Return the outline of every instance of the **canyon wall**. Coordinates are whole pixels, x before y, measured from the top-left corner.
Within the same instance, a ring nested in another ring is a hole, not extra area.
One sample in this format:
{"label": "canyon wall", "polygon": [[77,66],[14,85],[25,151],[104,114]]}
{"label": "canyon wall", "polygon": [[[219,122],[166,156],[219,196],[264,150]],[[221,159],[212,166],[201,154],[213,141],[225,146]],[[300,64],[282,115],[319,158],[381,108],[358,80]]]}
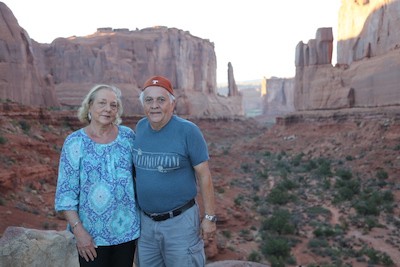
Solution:
{"label": "canyon wall", "polygon": [[36,59],[33,50],[33,42],[26,31],[18,25],[18,22],[8,7],[4,3],[0,2],[0,99],[6,99],[17,100],[22,103],[34,105],[59,106],[55,93],[54,85],[50,83],[46,76],[42,76],[39,72]]}
{"label": "canyon wall", "polygon": [[5,4],[0,3],[0,41],[0,76],[0,98],[8,99],[29,105],[52,106],[77,106],[92,86],[99,83],[113,84],[122,90],[125,113],[143,114],[138,98],[143,83],[152,75],[162,75],[171,79],[177,98],[176,113],[183,115],[210,116],[218,117],[243,115],[240,94],[226,98],[218,96],[216,90],[216,58],[213,42],[196,37],[187,32],[175,28],[159,27],[147,28],[139,30],[100,28],[94,34],[83,37],[58,38],[50,44],[40,44],[31,39],[24,29],[19,26],[17,21]]}
{"label": "canyon wall", "polygon": [[262,83],[262,87],[261,91],[264,92],[263,99],[263,115],[271,119],[271,121],[274,121],[275,117],[281,116],[289,113],[295,111],[294,106],[294,78],[282,78],[272,77],[268,79],[264,79]]}
{"label": "canyon wall", "polygon": [[298,110],[333,109],[355,107],[372,107],[394,105],[400,105],[400,92],[399,88],[400,80],[400,34],[398,30],[400,26],[400,0],[360,0],[356,1],[350,0],[342,0],[339,16],[337,52],[337,63],[334,68],[331,63],[333,42],[332,28],[321,28],[317,30],[316,37],[305,44],[301,42],[297,45],[295,60],[296,70],[294,96],[294,107]]}

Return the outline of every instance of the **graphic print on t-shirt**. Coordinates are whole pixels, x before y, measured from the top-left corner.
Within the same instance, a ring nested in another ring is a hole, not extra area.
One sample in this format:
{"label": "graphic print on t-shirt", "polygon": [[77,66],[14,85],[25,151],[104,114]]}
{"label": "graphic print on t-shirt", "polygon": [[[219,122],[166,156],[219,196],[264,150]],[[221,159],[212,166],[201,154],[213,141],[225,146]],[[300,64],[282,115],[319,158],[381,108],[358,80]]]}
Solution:
{"label": "graphic print on t-shirt", "polygon": [[134,149],[134,157],[135,167],[139,169],[144,169],[149,171],[168,172],[179,168],[180,164],[179,155],[175,153],[155,152],[146,152],[139,149]]}

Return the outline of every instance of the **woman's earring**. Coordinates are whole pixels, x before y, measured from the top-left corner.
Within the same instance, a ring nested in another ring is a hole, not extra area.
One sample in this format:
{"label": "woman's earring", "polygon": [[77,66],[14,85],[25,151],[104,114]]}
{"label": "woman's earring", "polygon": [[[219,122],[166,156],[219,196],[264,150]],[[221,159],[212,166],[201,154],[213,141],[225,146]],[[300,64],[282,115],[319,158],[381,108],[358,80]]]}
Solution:
{"label": "woman's earring", "polygon": [[91,113],[89,111],[88,116],[88,120],[91,121],[92,119]]}

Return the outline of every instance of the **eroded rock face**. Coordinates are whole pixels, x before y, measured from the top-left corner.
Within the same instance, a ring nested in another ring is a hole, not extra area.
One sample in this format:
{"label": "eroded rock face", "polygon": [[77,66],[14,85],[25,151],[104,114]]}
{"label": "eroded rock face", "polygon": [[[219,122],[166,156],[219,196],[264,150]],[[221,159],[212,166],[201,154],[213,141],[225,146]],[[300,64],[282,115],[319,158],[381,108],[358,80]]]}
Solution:
{"label": "eroded rock face", "polygon": [[338,42],[337,44],[338,48],[337,62],[340,64],[345,64],[349,65],[354,62],[367,58],[385,55],[389,51],[399,48],[400,44],[400,34],[399,30],[400,22],[400,2],[397,0],[374,0],[360,1],[343,1],[339,13]]}
{"label": "eroded rock face", "polygon": [[35,105],[60,106],[55,96],[53,84],[47,80],[45,76],[42,76],[37,66],[38,62],[33,51],[33,43],[28,34],[24,29],[19,26],[17,21],[10,9],[4,3],[0,2],[0,98],[14,100],[24,104]]}
{"label": "eroded rock face", "polygon": [[[207,40],[196,37],[187,32],[175,28],[157,27],[131,31],[127,29],[100,28],[94,34],[82,37],[58,38],[50,44],[40,44],[30,39],[28,35],[18,24],[12,13],[2,2],[0,8],[1,14],[6,14],[1,17],[0,39],[5,40],[0,46],[0,98],[8,98],[14,101],[30,105],[55,106],[61,105],[68,106],[78,106],[90,88],[99,83],[112,84],[120,88],[123,94],[123,101],[125,113],[130,114],[143,114],[138,98],[141,91],[141,87],[148,78],[155,75],[161,75],[170,79],[174,87],[178,103],[176,111],[179,115],[214,116],[222,116],[243,115],[240,96],[235,96],[231,99],[219,97],[216,92],[216,57],[213,43]],[[218,106],[212,103],[219,102]],[[198,98],[199,93],[202,97]]]}
{"label": "eroded rock face", "polygon": [[300,41],[296,48],[295,59],[295,63],[296,67],[302,67],[307,66],[318,65],[331,64],[332,59],[333,43],[333,39],[332,28],[319,28],[316,33],[316,38],[309,40],[307,45]]}
{"label": "eroded rock face", "polygon": [[297,110],[333,109],[357,107],[374,107],[394,105],[400,105],[400,91],[397,87],[400,83],[400,49],[400,35],[398,30],[400,26],[400,17],[398,16],[400,8],[400,1],[374,0],[376,1],[342,1],[339,17],[339,27],[337,65],[333,68],[329,59],[331,55],[328,34],[324,33],[326,29],[317,31],[316,39],[309,42],[307,46],[300,42],[296,48],[296,71],[294,97],[294,105]]}
{"label": "eroded rock face", "polygon": [[267,79],[262,83],[267,89],[262,89],[263,93],[265,91],[266,93],[263,98],[263,115],[273,118],[289,113],[294,111],[294,78],[281,78],[271,77],[273,78]]}
{"label": "eroded rock face", "polygon": [[19,267],[32,266],[54,266],[75,267],[79,267],[78,256],[75,240],[71,232],[65,231],[43,230],[29,229],[21,227],[8,227],[0,240],[0,266],[7,266]]}

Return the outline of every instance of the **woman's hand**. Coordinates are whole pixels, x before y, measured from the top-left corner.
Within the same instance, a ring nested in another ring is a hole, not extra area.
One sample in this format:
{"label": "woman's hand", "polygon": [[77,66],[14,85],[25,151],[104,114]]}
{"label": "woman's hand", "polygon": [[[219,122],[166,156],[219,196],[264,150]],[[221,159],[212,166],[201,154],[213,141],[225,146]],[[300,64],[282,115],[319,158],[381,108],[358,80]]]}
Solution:
{"label": "woman's hand", "polygon": [[88,263],[90,259],[93,262],[97,255],[96,249],[97,247],[93,240],[91,236],[84,228],[81,223],[80,224],[76,226],[73,232],[77,241],[77,247],[79,255],[84,258]]}

